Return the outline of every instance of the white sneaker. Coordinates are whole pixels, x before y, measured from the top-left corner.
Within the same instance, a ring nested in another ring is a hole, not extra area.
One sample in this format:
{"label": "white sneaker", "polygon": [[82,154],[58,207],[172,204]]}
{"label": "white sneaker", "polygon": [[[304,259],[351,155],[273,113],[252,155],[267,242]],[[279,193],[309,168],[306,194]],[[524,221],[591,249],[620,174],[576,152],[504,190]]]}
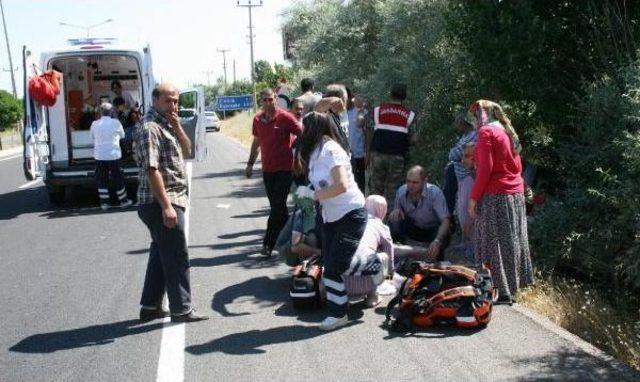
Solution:
{"label": "white sneaker", "polygon": [[106,203],[101,203],[100,206],[103,211],[107,211],[110,207],[110,205]]}
{"label": "white sneaker", "polygon": [[365,304],[368,308],[372,308],[378,305],[381,301],[381,299],[378,294],[374,292],[368,295],[367,296],[365,300]]}
{"label": "white sneaker", "polygon": [[319,324],[318,328],[321,330],[326,331],[330,331],[338,328],[347,324],[348,323],[348,319],[346,315],[340,318],[337,318],[329,316]]}
{"label": "white sneaker", "polygon": [[126,201],[121,202],[120,206],[118,207],[123,208],[127,208],[131,206],[132,206],[133,202],[129,199],[124,200]]}

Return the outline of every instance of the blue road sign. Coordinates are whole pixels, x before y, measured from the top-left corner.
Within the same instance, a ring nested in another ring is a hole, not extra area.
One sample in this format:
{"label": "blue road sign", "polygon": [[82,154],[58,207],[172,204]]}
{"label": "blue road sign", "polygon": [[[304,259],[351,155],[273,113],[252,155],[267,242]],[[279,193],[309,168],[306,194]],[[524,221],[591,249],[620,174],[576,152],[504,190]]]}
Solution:
{"label": "blue road sign", "polygon": [[253,99],[252,95],[242,95],[238,96],[220,96],[216,97],[216,111],[225,111],[240,110],[251,109],[253,106]]}

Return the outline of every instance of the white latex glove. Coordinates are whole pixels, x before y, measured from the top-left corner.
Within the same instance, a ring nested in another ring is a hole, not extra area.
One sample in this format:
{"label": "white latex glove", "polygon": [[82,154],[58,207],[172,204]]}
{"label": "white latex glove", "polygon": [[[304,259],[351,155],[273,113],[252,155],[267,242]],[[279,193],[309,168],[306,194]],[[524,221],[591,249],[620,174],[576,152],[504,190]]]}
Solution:
{"label": "white latex glove", "polygon": [[295,193],[298,198],[309,198],[315,200],[315,194],[313,190],[307,186],[298,186]]}

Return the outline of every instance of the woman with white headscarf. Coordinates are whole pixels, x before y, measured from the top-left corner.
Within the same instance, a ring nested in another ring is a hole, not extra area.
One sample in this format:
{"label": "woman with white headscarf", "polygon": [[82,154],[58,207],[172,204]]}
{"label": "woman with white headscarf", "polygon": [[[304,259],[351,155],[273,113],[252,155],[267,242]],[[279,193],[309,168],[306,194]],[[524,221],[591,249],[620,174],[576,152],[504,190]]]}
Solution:
{"label": "woman with white headscarf", "polygon": [[499,105],[491,101],[477,100],[470,108],[468,117],[478,132],[478,138],[475,150],[476,175],[468,207],[470,217],[476,219],[477,231],[475,247],[476,261],[489,264],[494,282],[498,288],[501,302],[511,303],[516,292],[520,289],[533,283],[532,263],[529,251],[522,170],[520,154],[522,147],[518,136],[510,122]]}

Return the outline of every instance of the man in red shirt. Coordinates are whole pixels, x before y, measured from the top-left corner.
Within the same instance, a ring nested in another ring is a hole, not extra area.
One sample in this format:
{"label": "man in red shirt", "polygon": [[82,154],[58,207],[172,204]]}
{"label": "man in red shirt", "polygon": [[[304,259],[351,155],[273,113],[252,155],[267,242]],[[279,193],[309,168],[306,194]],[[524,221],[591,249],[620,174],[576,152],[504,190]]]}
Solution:
{"label": "man in red shirt", "polygon": [[274,92],[270,89],[265,89],[260,93],[261,111],[254,117],[252,130],[253,138],[250,154],[245,171],[247,178],[252,177],[253,167],[259,151],[261,152],[263,180],[270,207],[270,212],[268,220],[266,233],[263,240],[262,255],[270,256],[279,233],[286,223],[288,216],[286,203],[292,180],[293,151],[292,146],[295,137],[302,133],[302,125],[292,114],[277,107]]}

